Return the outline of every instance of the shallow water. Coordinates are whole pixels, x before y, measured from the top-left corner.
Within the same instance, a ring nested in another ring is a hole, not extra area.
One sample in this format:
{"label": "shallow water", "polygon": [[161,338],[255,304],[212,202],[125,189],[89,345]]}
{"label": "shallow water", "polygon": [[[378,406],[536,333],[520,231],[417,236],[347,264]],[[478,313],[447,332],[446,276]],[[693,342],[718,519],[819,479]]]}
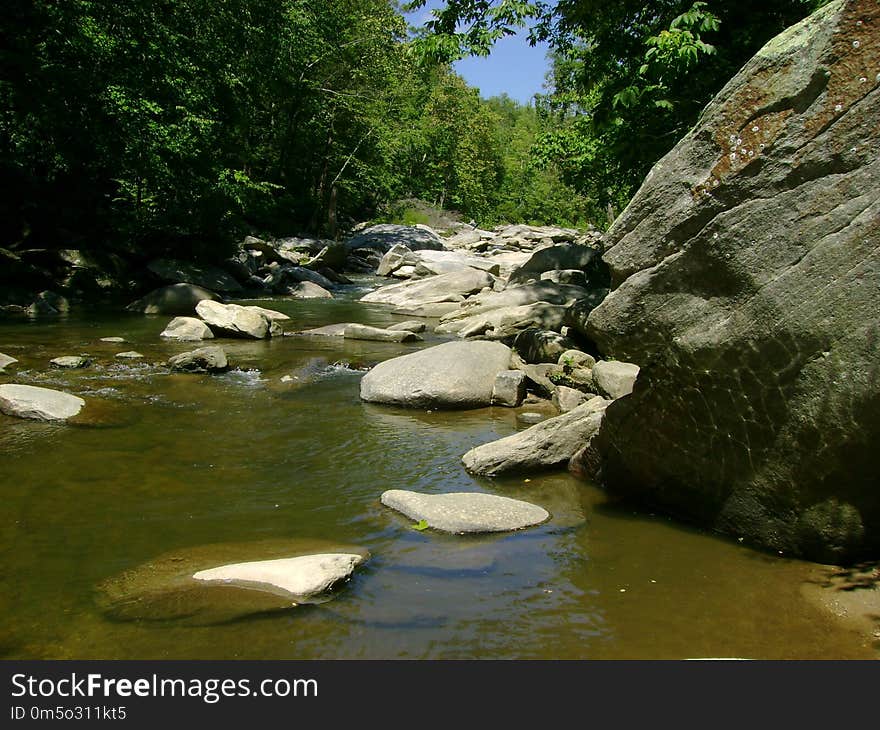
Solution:
{"label": "shallow water", "polygon": [[[8,658],[670,658],[718,656],[769,658],[870,658],[872,654],[862,640],[801,599],[800,587],[816,566],[772,556],[647,515],[635,515],[610,501],[600,490],[560,473],[505,480],[477,480],[466,474],[458,459],[470,447],[516,431],[515,410],[495,408],[455,413],[398,410],[360,403],[358,381],[369,364],[439,341],[402,345],[295,336],[264,342],[220,340],[236,370],[221,376],[171,375],[160,363],[194,345],[160,341],[158,335],[169,319],[92,310],[54,321],[0,321],[0,351],[20,359],[0,381],[45,385],[82,395],[89,402],[87,423],[55,426],[0,416],[0,542],[3,564],[0,598],[0,651]],[[104,616],[95,603],[95,587],[104,579],[170,551],[208,544],[291,538],[324,540],[367,547],[373,558],[327,602],[210,626],[193,626],[181,621],[117,621]],[[526,532],[466,538],[411,530],[409,521],[378,503],[381,492],[392,487],[430,492],[482,491],[525,499],[547,507],[553,519]],[[290,314],[287,332],[347,320],[383,326],[403,319],[381,305],[360,305],[354,291],[339,300],[259,302]],[[96,358],[93,368],[75,371],[50,370],[49,358],[82,352]],[[146,355],[142,364],[113,361],[114,353],[134,349]],[[107,335],[127,338],[123,345],[98,342]]]}

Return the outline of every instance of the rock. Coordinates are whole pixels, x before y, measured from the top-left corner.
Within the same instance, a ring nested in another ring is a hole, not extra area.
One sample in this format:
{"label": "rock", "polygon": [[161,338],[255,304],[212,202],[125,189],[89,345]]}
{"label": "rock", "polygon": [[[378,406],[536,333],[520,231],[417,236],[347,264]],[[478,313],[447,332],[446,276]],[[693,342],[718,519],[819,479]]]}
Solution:
{"label": "rock", "polygon": [[518,407],[522,402],[525,396],[526,386],[526,376],[521,370],[507,370],[497,373],[493,387],[491,400],[491,404],[510,407]]}
{"label": "rock", "polygon": [[246,305],[245,309],[255,312],[264,316],[271,322],[289,321],[290,317],[282,312],[253,305]]}
{"label": "rock", "polygon": [[129,311],[148,314],[175,315],[192,315],[199,302],[206,300],[215,301],[219,300],[219,296],[213,292],[193,284],[181,283],[154,290],[142,298],[133,302],[125,308]]}
{"label": "rock", "polygon": [[118,359],[139,359],[144,357],[142,354],[135,351],[124,351],[126,352],[117,353],[114,357]]}
{"label": "rock", "polygon": [[237,337],[256,339],[264,339],[280,333],[280,326],[270,320],[256,308],[227,304],[206,300],[199,303],[196,307],[196,312],[205,321],[215,334]]}
{"label": "rock", "polygon": [[214,339],[214,334],[204,321],[191,317],[174,317],[159,336],[162,337],[184,341],[200,341],[206,339]]}
{"label": "rock", "polygon": [[396,343],[422,341],[422,338],[410,331],[382,329],[359,324],[350,324],[343,330],[343,335],[346,339],[367,340],[385,342],[398,342]]}
{"label": "rock", "polygon": [[403,265],[394,270],[391,274],[394,278],[405,279],[410,279],[416,276],[416,265]]}
{"label": "rock", "polygon": [[406,263],[407,254],[410,253],[410,249],[406,246],[399,244],[395,244],[384,254],[376,271],[376,275],[381,276],[387,276],[391,274]]}
{"label": "rock", "polygon": [[174,371],[193,373],[206,373],[223,372],[229,369],[226,353],[221,346],[209,346],[173,356],[168,361],[168,366]]}
{"label": "rock", "polygon": [[467,317],[450,319],[441,318],[441,323],[434,329],[437,334],[454,333],[463,338],[476,336],[491,339],[511,341],[522,331],[531,328],[543,330],[560,329],[566,310],[564,306],[538,302],[533,304],[510,307],[501,307]]}
{"label": "rock", "polygon": [[333,288],[334,282],[328,278],[317,272],[302,266],[293,266],[283,268],[285,278],[290,279],[297,283],[310,282],[325,290]]}
{"label": "rock", "polygon": [[491,401],[496,376],[509,368],[511,350],[501,343],[480,341],[461,342],[456,340],[379,363],[362,378],[359,394],[364,401],[403,406],[438,408],[466,408],[488,406]]}
{"label": "rock", "polygon": [[562,353],[557,360],[558,364],[568,368],[581,368],[592,369],[596,362],[595,358],[591,355],[576,349],[570,349]]}
{"label": "rock", "polygon": [[564,269],[562,270],[552,270],[541,273],[539,279],[542,281],[550,281],[555,283],[571,285],[586,288],[588,285],[587,277],[583,270],[577,269]]}
{"label": "rock", "polygon": [[326,592],[335,584],[351,576],[356,566],[363,562],[364,558],[359,554],[329,553],[224,565],[196,572],[192,576],[195,580],[237,585],[269,592],[284,591],[294,602],[304,602]]}
{"label": "rock", "polygon": [[573,302],[569,307],[564,316],[564,325],[568,327],[583,338],[591,340],[590,331],[587,324],[590,313],[604,301],[608,293],[608,289],[598,289]]}
{"label": "rock", "polygon": [[348,240],[346,244],[350,250],[369,248],[385,252],[389,251],[394,245],[402,245],[411,250],[432,249],[439,250],[444,248],[443,241],[437,234],[426,227],[420,227],[389,224],[378,224],[365,229]]}
{"label": "rock", "polygon": [[70,309],[70,305],[68,301],[65,297],[60,295],[55,292],[47,290],[39,293],[36,300],[32,306],[37,306],[39,310],[41,304],[59,313],[68,313]]}
{"label": "rock", "polygon": [[651,507],[782,553],[822,562],[845,562],[880,555],[880,505],[875,448],[880,438],[877,305],[880,286],[880,95],[877,88],[880,59],[880,5],[868,0],[829,3],[761,48],[705,109],[693,130],[657,165],[606,236],[606,255],[615,289],[589,316],[587,330],[600,351],[643,366],[634,392],[610,406],[600,437],[603,479],[609,490]]}
{"label": "rock", "polygon": [[393,310],[393,313],[406,316],[412,316],[430,318],[438,318],[442,316],[458,309],[459,305],[457,302],[436,302],[414,307],[401,307]]}
{"label": "rock", "polygon": [[76,369],[88,367],[92,361],[88,357],[80,356],[62,356],[50,360],[50,364],[56,368],[69,369]]}
{"label": "rock", "polygon": [[517,421],[529,425],[540,423],[548,419],[546,414],[535,412],[523,412],[517,414]]}
{"label": "rock", "polygon": [[151,261],[146,268],[160,279],[170,284],[181,283],[192,284],[213,291],[236,293],[242,291],[242,286],[238,281],[225,271],[217,267],[199,265],[172,259],[158,259]]}
{"label": "rock", "polygon": [[420,321],[411,320],[391,325],[386,329],[395,331],[400,330],[416,333],[423,333],[426,329],[426,324]]}
{"label": "rock", "polygon": [[18,360],[0,352],[0,371],[4,370],[8,366],[18,362]]}
{"label": "rock", "polygon": [[567,269],[575,269],[584,271],[590,289],[608,287],[610,278],[607,267],[602,260],[600,251],[590,246],[563,243],[538,250],[524,263],[510,274],[508,281],[510,285],[520,284],[540,279],[543,272]]}
{"label": "rock", "polygon": [[302,331],[297,334],[301,335],[316,336],[326,336],[343,337],[346,328],[350,326],[353,323],[339,323]]}
{"label": "rock", "polygon": [[297,299],[333,298],[333,294],[317,284],[310,281],[302,281],[290,288],[290,296]]}
{"label": "rock", "polygon": [[580,406],[588,400],[588,396],[583,392],[579,390],[565,386],[557,385],[552,397],[552,401],[558,409],[560,413],[566,413]]}
{"label": "rock", "polygon": [[110,337],[104,337],[99,339],[100,342],[110,343],[117,344],[122,344],[127,341],[121,337],[112,336]]}
{"label": "rock", "polygon": [[13,384],[0,385],[0,411],[10,416],[43,421],[65,420],[77,415],[85,405],[85,401],[79,397],[55,390],[33,386]]}
{"label": "rock", "polygon": [[520,370],[525,373],[529,381],[540,395],[546,398],[551,398],[556,388],[556,384],[550,376],[556,377],[562,374],[563,368],[551,363],[528,364],[521,361],[515,363],[515,368]]}
{"label": "rock", "polygon": [[547,362],[556,363],[563,353],[574,348],[575,343],[557,332],[550,330],[544,330],[536,328],[527,328],[516,335],[513,346],[517,353],[528,363],[538,363]]}
{"label": "rock", "polygon": [[639,373],[639,368],[636,364],[614,361],[597,361],[592,369],[592,379],[599,392],[612,399],[616,399],[631,393]]}
{"label": "rock", "polygon": [[[96,602],[102,613],[116,621],[174,621],[176,625],[208,625],[229,622],[243,617],[290,609],[297,604],[324,601],[331,597],[326,590],[346,577],[346,565],[356,566],[369,558],[369,552],[358,547],[317,540],[287,539],[255,542],[197,546],[164,554],[102,582],[96,589]],[[338,574],[338,580],[328,580]]]}
{"label": "rock", "polygon": [[550,516],[546,510],[530,503],[505,497],[479,493],[455,493],[431,495],[398,489],[385,491],[381,497],[382,504],[395,510],[416,521],[425,521],[431,528],[455,534],[497,532],[523,529],[547,521]]}
{"label": "rock", "polygon": [[566,413],[546,420],[525,430],[499,440],[482,445],[470,450],[461,459],[468,472],[485,476],[495,476],[512,472],[523,473],[555,467],[568,462],[571,458],[598,430],[609,401],[599,396]]}
{"label": "rock", "polygon": [[452,300],[456,298],[460,300],[465,296],[479,291],[492,283],[493,277],[486,272],[469,268],[464,270],[423,279],[385,286],[362,297],[361,301],[366,302],[390,304],[399,307],[413,308],[427,304]]}

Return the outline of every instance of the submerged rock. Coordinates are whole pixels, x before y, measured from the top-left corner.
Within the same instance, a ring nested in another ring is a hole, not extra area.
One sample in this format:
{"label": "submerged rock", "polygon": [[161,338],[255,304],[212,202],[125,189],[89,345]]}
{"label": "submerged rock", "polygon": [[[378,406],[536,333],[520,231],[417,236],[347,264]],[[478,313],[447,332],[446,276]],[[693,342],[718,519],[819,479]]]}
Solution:
{"label": "submerged rock", "polygon": [[876,448],[880,435],[877,304],[880,287],[880,112],[880,5],[873,0],[829,3],[764,46],[706,107],[693,130],[656,165],[607,235],[605,256],[616,288],[589,316],[586,331],[601,351],[643,366],[633,393],[610,406],[600,436],[603,478],[609,490],[688,520],[784,553],[825,562],[880,555],[880,524]]}
{"label": "submerged rock", "polygon": [[215,301],[219,300],[219,296],[214,292],[192,284],[184,283],[179,283],[154,290],[126,307],[128,311],[150,314],[173,315],[193,315],[200,301],[208,300]]}
{"label": "submerged rock", "polygon": [[359,394],[364,401],[412,407],[466,408],[486,406],[490,404],[496,376],[509,368],[511,352],[507,346],[497,342],[471,341],[465,342],[449,342],[379,363],[362,378]]}
{"label": "submerged rock", "polygon": [[499,440],[482,445],[470,450],[461,459],[468,472],[486,476],[495,476],[511,472],[522,473],[566,465],[571,458],[598,430],[609,401],[598,396],[560,416],[548,419],[525,430]]}
{"label": "submerged rock", "polygon": [[184,624],[207,625],[231,621],[245,616],[289,609],[297,604],[322,602],[330,598],[329,590],[350,575],[351,571],[370,556],[363,548],[315,540],[270,540],[261,542],[208,545],[171,552],[105,581],[97,587],[96,598],[101,612],[115,620],[150,621],[173,621]]}
{"label": "submerged rock", "polygon": [[118,353],[113,357],[120,359],[139,359],[144,357],[142,354],[135,351],[127,351]]}
{"label": "submerged rock", "polygon": [[76,369],[88,367],[91,363],[91,361],[88,357],[80,356],[62,356],[50,360],[50,364],[56,368],[67,369]]}
{"label": "submerged rock", "polygon": [[381,503],[417,521],[425,521],[429,527],[446,532],[459,534],[518,530],[545,522],[551,516],[542,507],[526,502],[505,497],[479,493],[453,493],[432,495],[403,490],[388,490],[381,495]]}
{"label": "submerged rock", "polygon": [[100,342],[118,344],[122,344],[126,342],[124,338],[116,336],[112,336],[110,337],[104,337],[99,339]]}
{"label": "submerged rock", "polygon": [[200,341],[206,339],[214,339],[214,334],[205,322],[199,319],[192,317],[175,317],[160,334],[161,337],[183,341]]}
{"label": "submerged rock", "polygon": [[222,347],[216,346],[211,346],[176,355],[168,359],[168,366],[174,371],[193,373],[206,373],[223,372],[229,369],[227,357]]}
{"label": "submerged rock", "polygon": [[10,416],[28,419],[48,421],[65,420],[77,415],[85,405],[85,401],[81,398],[63,392],[50,389],[32,386],[15,384],[0,385],[0,411]]}

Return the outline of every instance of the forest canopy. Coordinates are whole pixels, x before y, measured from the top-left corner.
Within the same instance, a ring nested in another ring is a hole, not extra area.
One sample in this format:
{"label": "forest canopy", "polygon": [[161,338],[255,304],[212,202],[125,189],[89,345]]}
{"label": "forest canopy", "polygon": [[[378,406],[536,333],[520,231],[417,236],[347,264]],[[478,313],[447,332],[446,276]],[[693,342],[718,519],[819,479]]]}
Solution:
{"label": "forest canopy", "polygon": [[[692,125],[704,104],[763,42],[818,4],[801,0],[726,3],[665,0],[658,2],[562,0],[555,2],[450,0],[419,33],[409,29],[399,6],[387,0],[220,0],[5,0],[0,11],[0,171],[3,187],[0,248],[92,246],[153,253],[183,249],[195,255],[216,249],[243,232],[338,234],[354,221],[384,216],[396,199],[418,198],[489,225],[503,221],[602,226],[628,199],[647,170]],[[526,24],[534,38],[549,41],[553,61],[547,91],[527,106],[505,97],[482,100],[448,65],[464,54],[489,52],[494,40]]]}

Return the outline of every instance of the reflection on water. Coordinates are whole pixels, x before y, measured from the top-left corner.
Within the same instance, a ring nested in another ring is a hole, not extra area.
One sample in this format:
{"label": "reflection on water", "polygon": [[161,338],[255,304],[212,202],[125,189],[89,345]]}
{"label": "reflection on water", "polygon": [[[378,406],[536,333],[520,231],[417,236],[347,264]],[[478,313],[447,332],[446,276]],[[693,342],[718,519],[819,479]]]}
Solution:
{"label": "reflection on water", "polygon": [[[62,426],[0,418],[0,546],[4,560],[0,596],[0,652],[15,658],[473,658],[676,658],[694,656],[740,656],[777,658],[870,657],[859,638],[838,628],[800,598],[799,587],[812,566],[765,556],[730,542],[692,532],[651,516],[635,516],[608,502],[601,491],[562,474],[489,481],[467,476],[458,459],[472,446],[520,429],[513,410],[495,408],[459,413],[409,411],[361,404],[357,387],[365,366],[423,345],[400,345],[294,335],[265,342],[221,341],[235,369],[218,377],[170,374],[163,362],[194,345],[162,341],[158,336],[168,319],[93,312],[86,317],[36,323],[0,322],[0,350],[22,361],[1,382],[22,382],[67,390],[87,397],[89,414],[79,424]],[[169,552],[209,544],[284,539],[317,540],[360,545],[374,556],[329,603],[258,615],[212,626],[113,620],[98,609],[94,587],[110,577]],[[379,494],[393,487],[431,492],[486,491],[536,502],[552,512],[550,522],[521,533],[460,537],[411,530],[409,520],[380,506]],[[289,331],[354,320],[380,326],[401,320],[385,308],[341,301],[262,303],[290,314]],[[59,355],[89,353],[96,365],[76,371],[49,370],[48,360]],[[114,362],[114,353],[133,349],[145,355],[143,362]],[[98,342],[106,336],[124,336],[125,345]]]}

